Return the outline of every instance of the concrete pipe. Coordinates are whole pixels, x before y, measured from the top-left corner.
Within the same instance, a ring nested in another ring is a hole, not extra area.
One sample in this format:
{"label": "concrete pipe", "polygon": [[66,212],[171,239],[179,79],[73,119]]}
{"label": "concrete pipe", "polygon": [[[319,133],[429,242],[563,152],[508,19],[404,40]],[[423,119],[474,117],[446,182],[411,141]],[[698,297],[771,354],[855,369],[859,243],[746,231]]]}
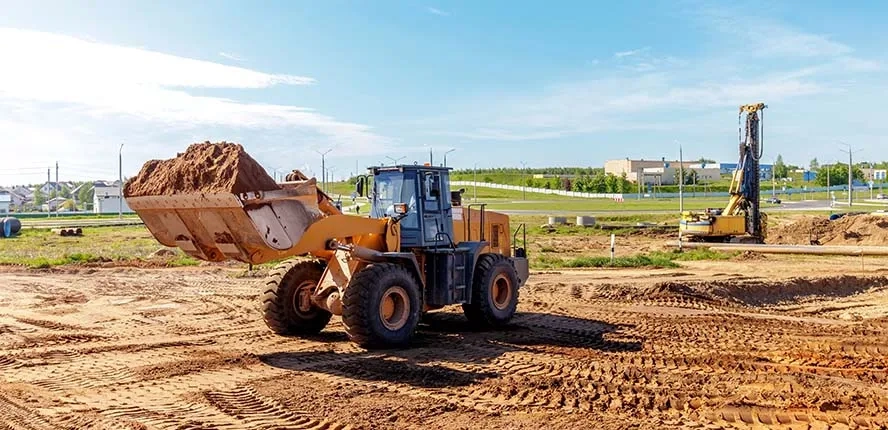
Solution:
{"label": "concrete pipe", "polygon": [[562,225],[567,223],[567,219],[566,217],[556,216],[550,216],[548,219],[548,224],[551,225]]}
{"label": "concrete pipe", "polygon": [[579,226],[583,226],[590,227],[595,225],[596,221],[595,217],[591,216],[577,216],[576,219],[576,225]]}

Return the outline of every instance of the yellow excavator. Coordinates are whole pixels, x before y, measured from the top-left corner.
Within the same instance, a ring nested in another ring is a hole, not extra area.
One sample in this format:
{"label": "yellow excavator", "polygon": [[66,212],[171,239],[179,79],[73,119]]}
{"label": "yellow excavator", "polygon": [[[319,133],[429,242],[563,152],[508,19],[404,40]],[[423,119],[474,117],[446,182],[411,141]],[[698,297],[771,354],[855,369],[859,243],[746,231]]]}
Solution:
{"label": "yellow excavator", "polygon": [[[449,168],[426,165],[399,165],[373,168],[356,182],[356,193],[369,198],[371,210],[367,217],[343,214],[332,199],[318,188],[315,181],[294,170],[279,184],[280,190],[239,193],[192,193],[127,197],[127,202],[158,241],[167,246],[180,248],[190,256],[207,261],[235,260],[253,264],[282,260],[264,282],[261,304],[265,322],[272,331],[282,335],[311,335],[322,331],[333,315],[341,316],[349,339],[366,348],[403,346],[409,344],[422,313],[458,303],[470,322],[478,326],[496,327],[508,323],[516,311],[520,287],[529,279],[525,225],[512,229],[507,215],[485,210],[484,205],[462,205],[461,191],[450,191]],[[516,246],[521,233],[522,247]]]}
{"label": "yellow excavator", "polygon": [[738,117],[738,127],[741,122],[742,116],[746,114],[745,127],[745,139],[741,137],[739,148],[740,156],[738,165],[733,174],[729,190],[730,196],[728,203],[724,208],[710,208],[702,212],[686,211],[681,214],[679,232],[681,240],[719,242],[763,243],[767,233],[767,215],[760,211],[760,172],[759,161],[763,153],[763,111],[767,106],[763,103],[740,105]]}

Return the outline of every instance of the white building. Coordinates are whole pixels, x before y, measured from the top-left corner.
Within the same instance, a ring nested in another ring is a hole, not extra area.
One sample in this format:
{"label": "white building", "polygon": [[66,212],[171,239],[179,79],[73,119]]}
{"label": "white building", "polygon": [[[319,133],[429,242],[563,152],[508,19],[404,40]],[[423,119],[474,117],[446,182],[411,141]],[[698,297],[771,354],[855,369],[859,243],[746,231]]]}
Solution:
{"label": "white building", "polygon": [[121,202],[120,193],[120,187],[116,183],[94,182],[94,194],[93,211],[97,214],[111,214],[120,212],[128,213],[133,211],[127,206],[125,199]]}
{"label": "white building", "polygon": [[12,197],[10,193],[5,191],[0,193],[0,214],[4,215],[9,213],[12,200]]}
{"label": "white building", "polygon": [[42,210],[46,212],[58,211],[62,205],[68,200],[62,197],[57,197],[52,199],[47,200],[42,206]]}

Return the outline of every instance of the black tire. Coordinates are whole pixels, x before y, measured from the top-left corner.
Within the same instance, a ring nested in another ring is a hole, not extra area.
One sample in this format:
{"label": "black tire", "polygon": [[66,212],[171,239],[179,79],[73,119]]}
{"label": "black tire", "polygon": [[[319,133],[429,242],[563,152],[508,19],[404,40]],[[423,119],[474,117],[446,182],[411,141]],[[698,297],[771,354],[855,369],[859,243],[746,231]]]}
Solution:
{"label": "black tire", "polygon": [[[343,306],[342,320],[350,340],[365,348],[379,348],[400,347],[409,343],[418,324],[422,307],[418,283],[414,275],[402,266],[391,263],[376,263],[366,267],[355,274],[345,292],[342,300]],[[386,304],[391,304],[390,308],[383,309]]]}
{"label": "black tire", "polygon": [[511,262],[504,256],[497,254],[485,254],[480,257],[476,266],[473,278],[471,303],[463,304],[464,314],[473,326],[481,328],[490,327],[497,327],[505,325],[510,321],[516,312],[519,293],[518,289],[519,283],[517,273]]}
{"label": "black tire", "polygon": [[265,281],[261,307],[266,325],[277,334],[286,335],[310,335],[319,333],[328,323],[332,317],[331,313],[312,304],[308,309],[300,309],[297,295],[300,290],[308,289],[311,293],[323,275],[324,265],[316,261],[309,261],[289,260],[278,265]]}

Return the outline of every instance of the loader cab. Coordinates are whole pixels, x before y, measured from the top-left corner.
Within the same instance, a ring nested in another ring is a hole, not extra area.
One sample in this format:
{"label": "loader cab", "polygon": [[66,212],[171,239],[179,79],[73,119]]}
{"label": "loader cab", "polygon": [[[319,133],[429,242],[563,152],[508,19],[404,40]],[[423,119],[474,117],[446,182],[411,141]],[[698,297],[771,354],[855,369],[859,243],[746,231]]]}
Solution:
{"label": "loader cab", "polygon": [[449,183],[449,168],[442,167],[410,165],[371,168],[373,182],[358,181],[358,193],[362,195],[363,187],[369,187],[367,194],[371,201],[371,208],[369,216],[373,218],[400,217],[401,245],[406,248],[450,246],[453,242],[453,232],[451,194]]}

